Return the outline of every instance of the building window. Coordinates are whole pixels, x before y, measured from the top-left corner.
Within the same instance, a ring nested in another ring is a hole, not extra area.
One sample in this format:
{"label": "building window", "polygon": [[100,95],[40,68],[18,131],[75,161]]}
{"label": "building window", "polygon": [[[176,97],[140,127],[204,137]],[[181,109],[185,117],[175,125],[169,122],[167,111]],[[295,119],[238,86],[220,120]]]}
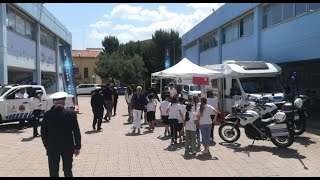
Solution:
{"label": "building window", "polygon": [[216,32],[214,33],[210,33],[205,36],[205,37],[200,40],[200,52],[217,46],[218,45],[217,38],[217,34]]}
{"label": "building window", "polygon": [[309,11],[311,11],[315,10],[320,9],[320,3],[309,3]]}
{"label": "building window", "polygon": [[11,30],[15,30],[16,28],[15,29],[16,21],[16,15],[11,8],[7,8],[7,28]]}
{"label": "building window", "polygon": [[79,73],[79,68],[73,68],[74,72],[74,74],[79,74],[80,72]]}
{"label": "building window", "polygon": [[267,5],[263,7],[263,28],[266,28],[273,25],[281,22],[287,19],[298,15],[304,13],[309,9],[309,11],[313,11],[320,8],[320,3],[273,3]]}
{"label": "building window", "polygon": [[88,68],[84,68],[84,78],[88,78]]}
{"label": "building window", "polygon": [[293,17],[294,17],[294,3],[283,3],[283,20]]}
{"label": "building window", "polygon": [[22,35],[25,35],[25,26],[26,28],[25,24],[25,20],[20,17],[21,16],[16,16],[16,32]]}
{"label": "building window", "polygon": [[26,21],[26,36],[31,39],[34,40],[35,40],[35,27],[34,29],[35,25],[36,24]]}
{"label": "building window", "polygon": [[274,3],[272,6],[272,25],[279,23],[282,21],[282,3]]}
{"label": "building window", "polygon": [[242,19],[241,19],[239,23],[240,23],[240,37],[247,36],[253,34],[254,29],[253,22],[253,17],[254,17],[252,13],[251,14],[246,16]]}
{"label": "building window", "polygon": [[266,28],[272,25],[272,21],[271,16],[272,15],[271,8],[271,3],[270,5],[264,6],[263,11],[263,28]]}
{"label": "building window", "polygon": [[50,34],[50,33],[43,29],[41,29],[40,38],[40,40],[41,44],[46,46],[51,49],[55,50],[55,41],[54,36]]}
{"label": "building window", "polygon": [[307,3],[295,3],[295,15],[297,15],[303,13],[307,11]]}
{"label": "building window", "polygon": [[7,28],[23,36],[30,38],[30,39],[35,40],[35,23],[33,23],[27,18],[16,10],[15,10],[9,6],[7,6]]}
{"label": "building window", "polygon": [[224,43],[227,43],[232,41],[238,39],[239,34],[238,21],[237,21],[235,22],[234,22],[225,28],[224,27],[224,31],[225,37],[224,35],[225,40],[224,38]]}

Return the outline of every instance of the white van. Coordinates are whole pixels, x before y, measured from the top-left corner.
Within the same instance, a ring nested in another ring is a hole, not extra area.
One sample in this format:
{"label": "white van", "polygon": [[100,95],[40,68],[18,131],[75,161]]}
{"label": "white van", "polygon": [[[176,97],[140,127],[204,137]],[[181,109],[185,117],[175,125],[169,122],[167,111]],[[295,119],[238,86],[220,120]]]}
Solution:
{"label": "white van", "polygon": [[188,84],[190,85],[182,85],[182,96],[184,99],[188,99],[189,96],[197,95],[201,95],[201,87],[198,85]]}
{"label": "white van", "polygon": [[277,76],[281,73],[281,68],[275,64],[262,61],[236,61],[232,60],[230,61],[225,61],[221,64],[211,65],[204,66],[205,68],[222,72],[224,77],[216,79],[212,79],[209,85],[204,87],[202,92],[203,96],[208,91],[213,91],[215,98],[218,101],[219,109],[221,109],[225,112],[230,113],[232,107],[237,100],[248,95],[258,98],[272,99],[275,104],[281,106],[284,102],[285,94],[283,89],[279,81]]}

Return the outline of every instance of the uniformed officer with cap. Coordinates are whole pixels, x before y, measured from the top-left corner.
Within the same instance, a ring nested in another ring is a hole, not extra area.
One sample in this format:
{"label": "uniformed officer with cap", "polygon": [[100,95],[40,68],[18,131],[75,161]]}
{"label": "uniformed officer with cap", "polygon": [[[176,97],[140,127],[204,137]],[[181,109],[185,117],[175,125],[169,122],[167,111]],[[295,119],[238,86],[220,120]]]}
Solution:
{"label": "uniformed officer with cap", "polygon": [[33,137],[39,137],[38,130],[37,130],[40,118],[41,113],[42,101],[42,97],[43,93],[42,90],[37,90],[36,92],[36,96],[32,98],[33,111],[32,114],[33,115],[32,119],[33,123]]}
{"label": "uniformed officer with cap", "polygon": [[97,88],[99,89],[94,90],[94,92],[91,97],[91,103],[92,111],[94,115],[93,122],[92,126],[95,131],[96,127],[97,122],[98,123],[97,128],[98,131],[102,130],[101,126],[102,122],[103,115],[104,109],[104,102],[103,95],[101,93],[101,88]]}
{"label": "uniformed officer with cap", "polygon": [[63,92],[58,92],[51,95],[53,102],[54,106],[48,111],[44,115],[42,124],[41,129],[41,136],[44,146],[47,151],[48,161],[49,167],[50,177],[59,177],[59,167],[60,157],[62,157],[63,165],[63,169],[65,177],[73,177],[72,171],[73,153],[75,156],[79,155],[81,146],[81,136],[76,114],[74,111],[70,110],[64,108],[67,93]]}

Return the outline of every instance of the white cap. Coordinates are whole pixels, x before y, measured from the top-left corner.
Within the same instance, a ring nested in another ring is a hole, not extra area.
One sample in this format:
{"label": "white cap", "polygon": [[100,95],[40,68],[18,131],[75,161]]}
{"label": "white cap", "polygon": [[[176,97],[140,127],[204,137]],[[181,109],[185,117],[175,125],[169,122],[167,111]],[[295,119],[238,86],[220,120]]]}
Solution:
{"label": "white cap", "polygon": [[68,94],[65,92],[57,92],[53,94],[50,96],[51,99],[56,100],[62,99],[66,97]]}
{"label": "white cap", "polygon": [[137,86],[136,90],[137,89],[138,90],[142,90],[142,87],[141,86]]}
{"label": "white cap", "polygon": [[115,90],[117,90],[117,87],[114,87]]}
{"label": "white cap", "polygon": [[40,93],[44,93],[43,92],[42,90],[36,90],[36,94]]}

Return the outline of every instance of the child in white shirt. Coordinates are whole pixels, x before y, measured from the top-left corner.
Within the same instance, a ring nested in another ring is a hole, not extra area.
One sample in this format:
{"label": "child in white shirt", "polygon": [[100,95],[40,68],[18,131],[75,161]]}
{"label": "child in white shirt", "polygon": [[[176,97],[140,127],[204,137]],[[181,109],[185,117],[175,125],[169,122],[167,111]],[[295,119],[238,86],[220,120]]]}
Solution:
{"label": "child in white shirt", "polygon": [[161,120],[165,126],[165,129],[164,136],[169,136],[170,134],[169,127],[170,123],[169,125],[169,119],[168,121],[169,114],[166,112],[168,107],[170,103],[169,100],[170,102],[170,96],[168,93],[165,97],[165,100],[161,102],[159,108],[161,116]]}
{"label": "child in white shirt", "polygon": [[[186,137],[185,142],[185,154],[188,154],[190,151],[190,144],[191,146],[191,150],[192,154],[196,154],[196,136],[197,130],[196,126],[195,121],[197,118],[195,113],[193,112],[192,111],[192,104],[187,104],[186,107],[186,111],[184,120],[185,120]],[[190,143],[191,140],[191,145]]]}
{"label": "child in white shirt", "polygon": [[172,141],[171,139],[171,144],[177,144],[177,136],[178,124],[178,120],[181,118],[183,118],[183,114],[181,112],[181,107],[178,103],[177,97],[175,95],[173,98],[172,96],[171,102],[167,109],[167,113],[169,113],[169,118],[171,133]]}
{"label": "child in white shirt", "polygon": [[154,124],[155,118],[156,103],[153,99],[153,95],[151,94],[149,94],[148,97],[149,102],[148,103],[146,106],[147,112],[147,119],[149,126],[149,131],[152,131],[153,133],[155,126]]}
{"label": "child in white shirt", "polygon": [[[179,142],[181,143],[183,139],[184,140],[185,139],[184,134],[184,117],[180,117],[178,120],[178,127],[177,131],[178,131]],[[179,97],[179,104],[181,108],[181,112],[184,116],[186,112],[186,105],[184,105],[184,99],[183,97]]]}

